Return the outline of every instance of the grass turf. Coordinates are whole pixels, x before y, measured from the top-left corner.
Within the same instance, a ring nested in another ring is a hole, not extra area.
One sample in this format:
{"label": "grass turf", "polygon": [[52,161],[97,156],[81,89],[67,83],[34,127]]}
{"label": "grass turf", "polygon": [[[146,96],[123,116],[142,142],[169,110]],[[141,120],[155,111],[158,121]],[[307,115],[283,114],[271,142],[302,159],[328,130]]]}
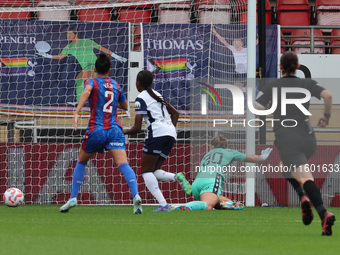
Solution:
{"label": "grass turf", "polygon": [[[17,208],[10,208],[4,205],[0,205],[0,254],[83,254],[186,254],[309,254],[338,254],[340,248],[339,235],[336,224],[333,228],[333,236],[321,236],[321,221],[315,213],[314,220],[310,226],[304,226],[301,220],[301,213],[299,208],[246,208],[240,211],[179,211],[156,213],[151,212],[156,207],[148,207],[144,206],[142,215],[133,215],[131,206],[79,206],[64,214],[59,212],[59,206],[24,205]],[[329,208],[336,215],[340,215],[340,208]]]}

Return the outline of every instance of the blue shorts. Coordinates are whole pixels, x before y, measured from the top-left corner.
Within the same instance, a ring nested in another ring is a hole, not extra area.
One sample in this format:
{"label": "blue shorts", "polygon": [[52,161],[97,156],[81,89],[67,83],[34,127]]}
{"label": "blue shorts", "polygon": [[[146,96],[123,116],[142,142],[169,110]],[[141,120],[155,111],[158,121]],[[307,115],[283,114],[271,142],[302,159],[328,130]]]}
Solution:
{"label": "blue shorts", "polygon": [[125,137],[120,127],[116,126],[118,127],[113,127],[109,129],[101,130],[96,130],[88,132],[85,133],[81,147],[86,153],[92,153],[96,152],[103,153],[104,149],[108,150],[111,149],[124,149],[125,151]]}
{"label": "blue shorts", "polygon": [[159,160],[166,160],[175,142],[175,138],[171,136],[161,136],[163,137],[148,138],[145,142],[144,149],[143,147],[143,152],[146,154],[159,156]]}

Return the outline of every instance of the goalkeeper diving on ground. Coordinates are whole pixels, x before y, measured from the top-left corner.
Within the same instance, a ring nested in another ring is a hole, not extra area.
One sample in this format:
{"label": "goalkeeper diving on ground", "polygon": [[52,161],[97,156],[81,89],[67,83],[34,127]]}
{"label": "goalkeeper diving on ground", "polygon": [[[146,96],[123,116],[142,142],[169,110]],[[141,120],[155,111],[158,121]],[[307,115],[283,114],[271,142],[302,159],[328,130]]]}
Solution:
{"label": "goalkeeper diving on ground", "polygon": [[176,207],[175,210],[212,210],[213,208],[220,209],[243,209],[244,205],[238,202],[233,203],[231,200],[221,196],[222,184],[224,180],[224,175],[222,172],[223,166],[227,166],[234,160],[244,162],[248,162],[257,163],[265,161],[269,156],[273,149],[272,148],[268,148],[262,151],[260,155],[249,155],[233,150],[227,148],[228,143],[226,138],[222,134],[217,137],[213,138],[210,144],[210,151],[205,155],[201,161],[198,174],[192,185],[192,194],[196,200]]}

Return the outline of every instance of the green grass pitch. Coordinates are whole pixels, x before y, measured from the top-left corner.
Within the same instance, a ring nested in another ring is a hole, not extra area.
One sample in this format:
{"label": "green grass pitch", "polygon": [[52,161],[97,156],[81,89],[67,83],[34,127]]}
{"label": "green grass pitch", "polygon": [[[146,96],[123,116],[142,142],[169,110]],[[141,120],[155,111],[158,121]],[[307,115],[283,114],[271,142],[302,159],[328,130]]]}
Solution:
{"label": "green grass pitch", "polygon": [[[24,205],[17,208],[10,208],[4,205],[0,205],[0,254],[23,254],[27,255],[48,254],[92,254],[96,255],[107,254],[249,254],[319,254],[340,254],[340,230],[337,226],[337,221],[333,229],[333,236],[321,236],[321,223],[316,214],[314,220],[310,226],[304,226],[301,220],[301,213],[299,208],[246,208],[240,211],[177,211],[157,213],[151,212],[156,207],[144,206],[142,215],[133,215],[131,206],[81,206],[71,209],[69,213],[63,214],[59,212],[59,206],[52,206]],[[335,215],[340,217],[340,208],[329,208]]]}

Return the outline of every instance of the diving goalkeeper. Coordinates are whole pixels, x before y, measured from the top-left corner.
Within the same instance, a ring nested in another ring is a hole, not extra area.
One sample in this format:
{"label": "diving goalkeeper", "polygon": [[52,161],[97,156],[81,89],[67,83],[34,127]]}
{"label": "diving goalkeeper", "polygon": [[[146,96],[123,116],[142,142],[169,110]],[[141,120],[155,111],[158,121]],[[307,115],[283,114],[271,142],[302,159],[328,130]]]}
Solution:
{"label": "diving goalkeeper", "polygon": [[203,158],[200,165],[198,174],[192,185],[192,194],[196,200],[177,207],[175,210],[211,210],[214,208],[219,207],[219,209],[241,209],[245,206],[239,202],[234,203],[221,195],[221,187],[224,180],[224,175],[220,170],[229,164],[234,160],[238,161],[255,163],[262,162],[268,158],[273,149],[272,148],[268,148],[262,151],[260,155],[247,155],[237,151],[233,150],[227,148],[227,139],[222,135],[220,135],[211,140],[210,150]]}

